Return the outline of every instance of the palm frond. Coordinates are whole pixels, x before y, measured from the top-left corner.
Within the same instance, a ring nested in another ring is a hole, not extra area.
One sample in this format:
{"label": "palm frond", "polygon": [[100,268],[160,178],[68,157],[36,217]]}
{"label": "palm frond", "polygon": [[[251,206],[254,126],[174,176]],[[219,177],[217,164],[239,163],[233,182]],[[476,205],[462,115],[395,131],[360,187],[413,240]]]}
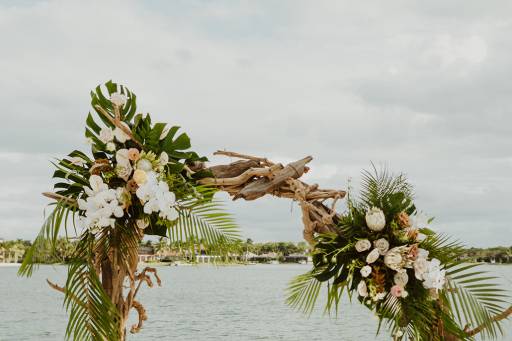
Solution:
{"label": "palm frond", "polygon": [[322,283],[315,278],[315,273],[313,271],[297,276],[288,284],[286,303],[290,305],[293,308],[303,312],[306,314],[310,314],[313,310],[320,292]]}
{"label": "palm frond", "polygon": [[495,283],[496,277],[489,276],[486,271],[475,271],[473,270],[481,264],[459,264],[450,269],[447,273],[448,290],[447,299],[458,323],[463,329],[465,325],[470,328],[474,328],[478,326],[483,326],[482,337],[495,338],[502,334],[500,323],[494,320],[493,316],[497,315],[506,309],[508,295],[506,290],[499,288],[499,284]]}
{"label": "palm frond", "polygon": [[179,216],[175,224],[168,229],[168,236],[171,242],[186,241],[198,241],[211,252],[222,253],[226,253],[229,249],[229,245],[239,240],[239,228],[233,217],[222,209],[222,202],[215,200],[207,202],[201,202],[193,200],[187,202],[179,212]]}
{"label": "palm frond", "polygon": [[94,243],[94,236],[88,233],[84,234],[79,242],[73,259],[68,267],[68,274],[64,292],[65,296],[64,305],[69,314],[68,324],[66,330],[66,336],[68,339],[81,340],[116,340],[120,339],[118,324],[119,318],[117,310],[104,290],[97,274],[91,261],[92,246]]}
{"label": "palm frond", "polygon": [[19,276],[23,276],[30,277],[37,266],[37,262],[41,260],[42,255],[46,253],[53,254],[56,249],[56,245],[59,233],[61,229],[62,225],[67,229],[67,223],[70,213],[73,217],[76,212],[76,208],[67,204],[65,201],[60,201],[51,205],[55,206],[45,221],[38,235],[31,246],[26,252],[23,262],[20,267],[18,273]]}

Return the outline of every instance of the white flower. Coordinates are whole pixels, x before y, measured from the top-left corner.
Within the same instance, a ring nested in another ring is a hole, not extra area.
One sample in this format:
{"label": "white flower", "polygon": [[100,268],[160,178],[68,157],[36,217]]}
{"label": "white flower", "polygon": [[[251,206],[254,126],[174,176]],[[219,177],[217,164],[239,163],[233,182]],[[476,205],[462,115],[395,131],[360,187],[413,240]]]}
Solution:
{"label": "white flower", "polygon": [[144,229],[148,227],[149,225],[149,219],[137,219],[136,222],[137,227],[140,229]]}
{"label": "white flower", "polygon": [[107,151],[113,152],[114,150],[115,152],[115,148],[116,148],[114,143],[112,142],[108,142],[110,143],[107,143],[106,147]]}
{"label": "white flower", "polygon": [[365,266],[364,266],[360,269],[360,273],[362,277],[367,277],[371,274],[372,270],[371,266],[367,265]]}
{"label": "white flower", "polygon": [[361,239],[363,240],[358,240],[355,245],[356,250],[359,252],[363,252],[369,250],[371,247],[371,243],[370,241],[366,239]]}
{"label": "white flower", "polygon": [[396,248],[392,248],[394,249],[389,250],[384,257],[384,262],[387,267],[396,271],[400,271],[402,268],[402,263],[403,259],[400,250]]}
{"label": "white flower", "polygon": [[152,170],[152,164],[148,159],[142,158],[137,162],[137,169],[140,169],[147,172]]}
{"label": "white flower", "polygon": [[132,172],[133,169],[131,165],[129,163],[127,164],[118,164],[115,169],[115,171],[119,178],[123,179],[124,181],[128,181]]}
{"label": "white flower", "polygon": [[74,156],[76,157],[71,157],[69,160],[70,163],[77,166],[82,167],[83,167],[86,162],[84,159]]}
{"label": "white flower", "polygon": [[109,189],[100,176],[96,175],[92,175],[89,179],[89,187],[83,187],[88,197],[85,199],[79,199],[78,201],[79,209],[85,211],[81,221],[85,228],[91,229],[109,226],[114,226],[116,220],[112,216],[119,218],[124,215],[123,207],[119,203],[117,193],[117,191],[113,189]]}
{"label": "white flower", "polygon": [[105,127],[100,130],[99,137],[100,141],[106,144],[107,143],[113,141],[114,137],[112,129],[108,127]]}
{"label": "white flower", "polygon": [[384,299],[386,297],[387,293],[386,291],[378,293],[377,293],[372,297],[373,301],[378,301]]}
{"label": "white flower", "polygon": [[366,297],[368,296],[368,291],[366,283],[365,284],[364,280],[361,280],[358,284],[357,289],[357,293],[358,291],[359,296]]}
{"label": "white flower", "polygon": [[373,231],[380,231],[384,228],[386,223],[385,218],[385,216],[382,210],[376,207],[372,207],[366,214],[365,218],[368,228]]}
{"label": "white flower", "polygon": [[139,186],[143,184],[147,181],[147,173],[144,171],[140,169],[136,169],[133,175],[133,179]]}
{"label": "white flower", "polygon": [[423,276],[428,269],[428,262],[426,258],[420,258],[418,257],[415,261],[413,265],[415,273],[415,277],[420,280],[423,280]]}
{"label": "white flower", "polygon": [[[121,143],[125,143],[128,139],[129,141],[131,137],[118,127],[116,127],[113,132],[113,134],[117,140]],[[122,125],[128,130],[130,130],[129,126],[124,122],[121,122],[121,126]]]}
{"label": "white flower", "polygon": [[408,276],[405,270],[402,272],[397,272],[394,276],[394,283],[403,287],[405,287],[408,282]]}
{"label": "white flower", "polygon": [[123,149],[119,149],[116,153],[115,158],[118,165],[124,165],[122,166],[130,165],[130,163],[128,155],[128,149],[122,148]]}
{"label": "white flower", "polygon": [[159,159],[159,164],[162,166],[164,166],[168,164],[169,162],[169,157],[168,155],[165,151],[161,153]]}
{"label": "white flower", "polygon": [[119,106],[124,106],[127,100],[127,96],[123,94],[119,93],[113,93],[110,99],[113,104]]}
{"label": "white flower", "polygon": [[445,283],[445,275],[446,271],[442,269],[439,259],[433,258],[428,264],[426,272],[423,273],[423,286],[428,289],[436,289],[436,291],[442,289]]}
{"label": "white flower", "polygon": [[374,247],[378,249],[380,254],[381,255],[385,255],[387,252],[389,248],[389,243],[386,239],[382,238],[378,239],[379,240],[374,241]]}
{"label": "white flower", "polygon": [[374,249],[367,255],[366,262],[369,264],[373,263],[379,258],[380,254],[378,249]]}
{"label": "white flower", "polygon": [[429,253],[429,251],[421,248],[418,248],[418,254],[417,258],[424,258],[426,259],[428,257]]}
{"label": "white flower", "polygon": [[178,218],[178,213],[175,208],[175,197],[174,193],[169,191],[169,187],[167,183],[157,179],[155,172],[148,172],[146,181],[141,185],[139,187],[136,192],[137,197],[141,200],[144,205],[144,213],[149,214],[155,212],[159,212],[160,217],[171,221]]}

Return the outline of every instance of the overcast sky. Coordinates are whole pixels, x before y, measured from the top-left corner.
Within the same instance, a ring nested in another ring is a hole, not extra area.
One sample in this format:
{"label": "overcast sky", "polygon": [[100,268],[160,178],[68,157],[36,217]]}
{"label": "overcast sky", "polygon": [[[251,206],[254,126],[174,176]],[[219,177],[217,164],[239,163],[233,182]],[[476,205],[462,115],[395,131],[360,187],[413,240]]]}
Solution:
{"label": "overcast sky", "polygon": [[[311,154],[314,158],[307,180],[329,188],[346,189],[349,177],[356,187],[362,169],[368,169],[372,161],[393,171],[406,173],[415,187],[418,208],[437,219],[433,227],[473,246],[512,245],[512,100],[512,38],[512,3],[508,1],[350,1],[47,1],[4,1],[0,2],[0,162],[0,238],[33,238],[41,226],[46,200],[39,194],[52,186],[50,161],[76,148],[87,149],[83,132],[92,87],[110,79],[126,85],[138,95],[139,110],[151,113],[156,120],[180,126],[191,136],[194,149],[207,156],[219,148],[268,157],[284,163]],[[299,209],[285,199],[269,199],[228,204],[243,228],[244,236],[257,240],[300,240],[302,228]]]}

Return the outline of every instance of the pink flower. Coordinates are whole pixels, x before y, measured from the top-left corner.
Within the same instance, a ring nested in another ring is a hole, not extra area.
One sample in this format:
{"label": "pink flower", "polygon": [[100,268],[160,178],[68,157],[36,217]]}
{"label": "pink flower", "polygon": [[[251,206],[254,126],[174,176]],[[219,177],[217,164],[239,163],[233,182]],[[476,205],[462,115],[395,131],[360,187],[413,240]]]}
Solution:
{"label": "pink flower", "polygon": [[128,159],[132,161],[136,161],[140,158],[140,154],[138,149],[134,148],[130,148],[128,151]]}
{"label": "pink flower", "polygon": [[390,291],[392,296],[397,297],[402,297],[405,291],[403,287],[399,285],[394,285],[391,289]]}

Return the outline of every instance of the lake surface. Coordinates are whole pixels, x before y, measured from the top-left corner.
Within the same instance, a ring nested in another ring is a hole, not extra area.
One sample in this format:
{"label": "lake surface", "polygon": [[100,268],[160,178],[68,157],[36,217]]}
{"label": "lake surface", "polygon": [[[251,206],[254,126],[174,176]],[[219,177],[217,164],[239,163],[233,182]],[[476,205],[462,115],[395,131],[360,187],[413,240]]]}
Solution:
{"label": "lake surface", "polygon": [[[292,340],[296,341],[333,340],[389,340],[385,333],[375,337],[377,318],[357,302],[342,304],[341,315],[337,319],[322,315],[320,309],[308,318],[288,307],[284,301],[285,291],[289,279],[310,269],[309,265],[253,265],[220,267],[202,266],[158,267],[163,283],[162,287],[144,288],[139,294],[139,299],[145,307],[149,318],[139,334],[129,335],[128,340],[232,340]],[[19,278],[15,275],[19,268],[0,267],[0,340],[63,340],[67,317],[62,306],[62,295],[47,286],[46,277],[62,285],[65,275],[65,266],[42,266],[31,279]],[[486,267],[492,272],[502,277],[508,288],[512,282],[512,266],[496,266]],[[506,334],[503,340],[512,340],[512,322],[506,321],[505,326]]]}

